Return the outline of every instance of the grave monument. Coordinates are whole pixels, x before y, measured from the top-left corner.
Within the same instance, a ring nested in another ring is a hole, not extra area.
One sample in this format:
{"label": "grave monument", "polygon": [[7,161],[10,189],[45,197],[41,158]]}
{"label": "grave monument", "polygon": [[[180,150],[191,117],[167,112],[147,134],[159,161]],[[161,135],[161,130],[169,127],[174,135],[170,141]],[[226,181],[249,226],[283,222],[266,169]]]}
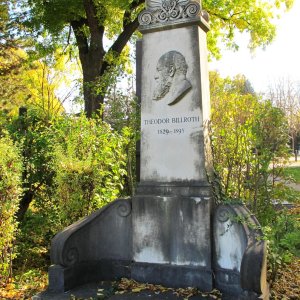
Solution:
{"label": "grave monument", "polygon": [[[268,299],[265,271],[266,267],[266,254],[264,242],[259,240],[260,234],[257,221],[243,205],[222,205],[215,208],[211,184],[208,179],[212,172],[210,149],[207,126],[210,110],[206,33],[209,29],[207,13],[203,12],[199,1],[183,0],[146,0],[146,8],[139,16],[140,25],[139,29],[143,36],[137,47],[137,89],[141,104],[141,126],[140,181],[137,187],[136,194],[132,199],[120,199],[115,201],[88,217],[72,225],[56,235],[52,242],[51,253],[52,265],[49,269],[49,292],[63,292],[84,283],[100,280],[110,280],[123,277],[132,278],[139,281],[160,284],[170,287],[196,287],[204,291],[210,291],[216,287],[231,299]],[[246,222],[234,222],[235,217],[244,218]]]}

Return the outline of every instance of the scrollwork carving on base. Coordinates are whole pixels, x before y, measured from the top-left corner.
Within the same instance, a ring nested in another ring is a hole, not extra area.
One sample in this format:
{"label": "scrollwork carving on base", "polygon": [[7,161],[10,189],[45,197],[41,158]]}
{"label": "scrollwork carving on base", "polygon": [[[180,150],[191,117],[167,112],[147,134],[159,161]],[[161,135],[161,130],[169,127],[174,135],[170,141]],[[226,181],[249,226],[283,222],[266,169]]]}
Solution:
{"label": "scrollwork carving on base", "polygon": [[64,261],[64,265],[69,266],[76,264],[79,260],[79,252],[77,248],[73,247],[69,249],[68,249],[66,253],[63,258]]}
{"label": "scrollwork carving on base", "polygon": [[132,209],[131,204],[129,201],[124,201],[120,202],[117,208],[117,212],[120,217],[126,217],[130,215]]}
{"label": "scrollwork carving on base", "polygon": [[228,221],[230,217],[230,212],[228,208],[224,207],[223,207],[218,211],[217,218],[218,220],[223,223],[224,222]]}

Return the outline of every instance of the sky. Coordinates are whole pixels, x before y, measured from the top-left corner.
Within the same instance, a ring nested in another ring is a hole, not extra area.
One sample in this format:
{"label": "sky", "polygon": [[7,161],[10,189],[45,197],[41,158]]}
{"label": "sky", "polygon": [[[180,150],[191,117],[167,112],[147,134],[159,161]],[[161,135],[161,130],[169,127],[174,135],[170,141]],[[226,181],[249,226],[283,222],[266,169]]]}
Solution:
{"label": "sky", "polygon": [[246,38],[242,37],[242,44],[237,52],[229,51],[222,51],[222,58],[218,61],[212,61],[209,65],[209,70],[218,70],[222,77],[228,76],[232,77],[238,74],[244,74],[251,83],[256,92],[265,92],[269,85],[281,78],[288,78],[293,81],[300,82],[300,0],[295,0],[294,5],[291,10],[283,14],[277,22],[277,34],[275,39],[265,50],[261,49],[257,49],[253,55],[247,47],[247,42]]}

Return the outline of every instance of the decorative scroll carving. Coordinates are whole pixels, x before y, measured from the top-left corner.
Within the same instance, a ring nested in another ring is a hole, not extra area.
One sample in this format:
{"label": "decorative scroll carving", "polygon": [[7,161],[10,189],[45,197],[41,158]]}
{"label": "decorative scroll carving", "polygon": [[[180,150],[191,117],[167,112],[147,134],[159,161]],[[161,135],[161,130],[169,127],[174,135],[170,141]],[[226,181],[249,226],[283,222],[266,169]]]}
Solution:
{"label": "decorative scroll carving", "polygon": [[64,258],[64,264],[68,266],[76,264],[79,260],[79,256],[78,249],[74,247],[73,247],[69,249],[68,250],[65,257]]}
{"label": "decorative scroll carving", "polygon": [[221,222],[225,222],[229,220],[230,216],[230,211],[227,209],[229,208],[223,207],[218,211],[217,219]]}
{"label": "decorative scroll carving", "polygon": [[119,216],[122,217],[128,217],[126,216],[130,215],[131,211],[131,203],[128,201],[123,201],[119,203],[117,210]]}
{"label": "decorative scroll carving", "polygon": [[140,25],[148,25],[158,23],[163,23],[177,20],[182,19],[186,19],[196,17],[199,13],[201,9],[200,3],[195,1],[187,0],[147,0],[146,3],[146,10],[142,12],[139,16],[139,21]]}
{"label": "decorative scroll carving", "polygon": [[[66,228],[55,236],[51,243],[51,262],[55,265],[59,265],[67,267],[80,264],[83,261],[95,261],[107,258],[114,258],[118,259],[131,260],[131,249],[128,243],[132,236],[131,221],[131,199],[117,199],[88,216]],[[101,242],[94,245],[93,241],[101,240]],[[114,249],[113,254],[111,249]]]}

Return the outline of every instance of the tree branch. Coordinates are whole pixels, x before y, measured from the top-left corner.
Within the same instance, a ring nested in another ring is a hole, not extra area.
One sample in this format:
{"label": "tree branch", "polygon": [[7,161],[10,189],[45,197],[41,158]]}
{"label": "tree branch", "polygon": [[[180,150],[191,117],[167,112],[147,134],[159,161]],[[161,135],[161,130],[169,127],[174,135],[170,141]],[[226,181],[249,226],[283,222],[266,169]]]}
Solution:
{"label": "tree branch", "polygon": [[[121,53],[127,43],[132,35],[138,27],[138,17],[136,17],[132,22],[131,20],[132,14],[133,12],[136,8],[144,3],[144,0],[137,0],[132,2],[128,9],[124,12],[123,19],[123,30],[118,37],[109,50],[110,51],[114,53],[118,57]],[[105,74],[104,73],[111,64],[107,62],[104,62],[101,69],[101,75]]]}
{"label": "tree branch", "polygon": [[[110,48],[108,52],[114,52],[112,53],[118,57],[119,57],[122,51],[126,45],[130,38],[134,32],[138,27],[138,18],[135,19],[135,20],[131,22],[126,25],[125,26],[123,30],[116,40]],[[102,66],[100,74],[101,77],[105,72],[112,64],[105,61]]]}
{"label": "tree branch", "polygon": [[230,16],[229,18],[221,15],[217,13],[211,11],[207,9],[206,10],[210,16],[214,16],[226,22],[228,22],[231,18]]}
{"label": "tree branch", "polygon": [[86,24],[87,20],[83,18],[79,19],[81,20],[74,20],[70,22],[72,28],[76,39],[80,55],[81,54],[87,54],[89,50],[89,48],[87,38],[84,34],[82,30],[84,25]]}
{"label": "tree branch", "polygon": [[132,16],[132,12],[138,7],[143,4],[144,4],[145,1],[143,0],[136,0],[132,2],[128,9],[124,12],[123,21],[123,29],[131,20]]}
{"label": "tree branch", "polygon": [[97,49],[101,49],[101,50],[102,56],[104,52],[103,45],[104,25],[102,20],[105,20],[106,14],[106,12],[104,6],[101,6],[102,11],[100,16],[94,3],[93,0],[84,0],[83,2],[87,17],[87,20],[90,31],[91,37],[91,42],[90,44],[91,48]]}

